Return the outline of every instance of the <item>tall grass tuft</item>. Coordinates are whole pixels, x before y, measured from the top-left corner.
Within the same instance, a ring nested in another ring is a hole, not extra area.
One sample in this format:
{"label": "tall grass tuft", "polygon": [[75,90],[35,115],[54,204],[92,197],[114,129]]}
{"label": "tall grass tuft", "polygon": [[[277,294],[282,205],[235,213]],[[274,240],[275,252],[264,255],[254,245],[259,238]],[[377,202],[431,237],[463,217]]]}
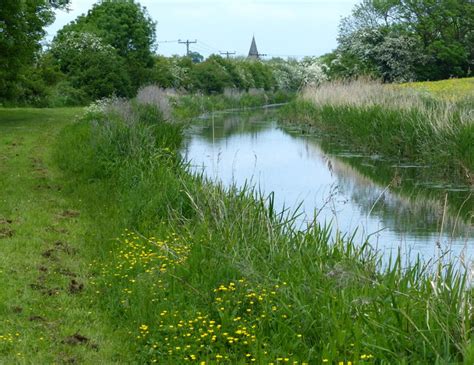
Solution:
{"label": "tall grass tuft", "polygon": [[139,89],[137,94],[136,101],[140,104],[149,105],[157,107],[163,114],[166,120],[171,120],[172,112],[172,108],[170,98],[177,97],[177,92],[173,89],[163,89],[156,85],[149,85]]}

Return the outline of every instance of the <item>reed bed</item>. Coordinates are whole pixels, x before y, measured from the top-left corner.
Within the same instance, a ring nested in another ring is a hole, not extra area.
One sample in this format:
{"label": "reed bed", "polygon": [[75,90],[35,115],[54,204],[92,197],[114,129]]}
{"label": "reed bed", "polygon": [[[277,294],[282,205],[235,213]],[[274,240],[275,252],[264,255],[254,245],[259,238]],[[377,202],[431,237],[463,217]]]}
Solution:
{"label": "reed bed", "polygon": [[414,162],[431,165],[435,176],[456,183],[474,184],[474,102],[467,92],[464,98],[455,101],[447,99],[438,98],[411,88],[394,85],[385,85],[376,81],[364,80],[331,82],[304,89],[298,99],[281,111],[281,118],[296,125],[308,126],[327,133],[328,137],[340,140],[354,150],[359,150],[369,153],[383,155],[394,160]]}
{"label": "reed bed", "polygon": [[184,363],[214,364],[218,363],[313,364],[472,363],[474,359],[472,340],[472,293],[467,276],[450,264],[430,270],[419,261],[407,268],[401,267],[402,257],[396,256],[382,269],[379,255],[364,242],[354,242],[349,231],[332,241],[329,227],[313,222],[304,232],[295,228],[295,215],[274,210],[273,196],[263,197],[250,187],[225,189],[188,172],[179,155],[181,131],[179,126],[139,110],[133,111],[142,117],[130,124],[123,116],[129,115],[127,105],[124,113],[94,110],[86,114],[79,122],[63,131],[56,150],[56,160],[70,179],[69,189],[84,200],[84,213],[95,217],[95,226],[91,227],[84,248],[91,256],[91,272],[98,295],[95,302],[116,329],[116,335],[124,338],[124,352],[134,354],[137,363],[177,364]]}
{"label": "reed bed", "polygon": [[[393,110],[409,114],[415,109],[434,129],[450,129],[454,127],[453,120],[456,114],[461,125],[474,124],[474,117],[472,110],[474,99],[474,85],[471,91],[466,91],[463,95],[467,105],[447,99],[440,98],[436,100],[435,93],[422,92],[420,86],[409,87],[409,83],[402,87],[395,85],[387,85],[375,80],[365,79],[358,79],[349,81],[335,81],[307,87],[301,92],[301,99],[309,101],[319,106],[348,107],[353,107],[367,110],[376,107],[380,107],[387,110]],[[471,100],[471,105],[466,102]],[[431,83],[424,83],[425,86]]]}

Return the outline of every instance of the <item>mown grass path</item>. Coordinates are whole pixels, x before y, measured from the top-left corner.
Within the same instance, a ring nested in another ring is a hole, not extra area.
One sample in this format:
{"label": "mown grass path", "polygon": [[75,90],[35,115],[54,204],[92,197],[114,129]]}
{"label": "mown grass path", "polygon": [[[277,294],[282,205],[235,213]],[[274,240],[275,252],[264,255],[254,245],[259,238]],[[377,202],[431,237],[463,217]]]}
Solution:
{"label": "mown grass path", "polygon": [[0,109],[0,364],[72,364],[81,363],[100,364],[125,362],[124,358],[116,357],[120,345],[94,305],[95,290],[89,284],[88,273],[89,265],[86,250],[82,243],[92,220],[75,208],[75,202],[63,192],[60,172],[53,166],[52,151],[58,134],[63,127],[72,122],[80,109],[64,109]]}

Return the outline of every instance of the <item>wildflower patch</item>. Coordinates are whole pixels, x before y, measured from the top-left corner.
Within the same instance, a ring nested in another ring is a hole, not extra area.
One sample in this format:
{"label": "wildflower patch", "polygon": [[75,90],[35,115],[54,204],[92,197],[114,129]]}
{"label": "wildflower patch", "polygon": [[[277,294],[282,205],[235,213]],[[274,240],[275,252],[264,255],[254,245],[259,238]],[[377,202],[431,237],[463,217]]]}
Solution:
{"label": "wildflower patch", "polygon": [[[154,324],[140,326],[138,330],[139,334],[137,338],[141,339],[151,362],[159,362],[164,358],[169,362],[181,362],[186,361],[204,363],[217,363],[222,362],[229,363],[255,363],[267,358],[269,362],[281,363],[290,361],[294,364],[302,364],[306,363],[293,354],[273,354],[271,345],[264,334],[270,327],[289,326],[289,312],[279,304],[278,295],[280,288],[279,284],[268,288],[261,285],[253,285],[243,278],[219,286],[211,292],[212,301],[207,312],[198,311],[194,313],[190,311],[181,312],[164,310]],[[302,336],[295,332],[294,341],[303,341]]]}

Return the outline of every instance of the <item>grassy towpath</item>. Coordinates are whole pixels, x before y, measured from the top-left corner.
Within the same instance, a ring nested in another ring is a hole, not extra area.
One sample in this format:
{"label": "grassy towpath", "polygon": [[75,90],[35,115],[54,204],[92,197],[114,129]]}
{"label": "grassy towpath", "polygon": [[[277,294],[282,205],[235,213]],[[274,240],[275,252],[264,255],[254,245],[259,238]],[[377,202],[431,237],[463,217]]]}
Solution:
{"label": "grassy towpath", "polygon": [[75,207],[81,204],[70,198],[71,194],[64,193],[60,173],[54,166],[51,153],[58,134],[63,127],[72,122],[81,109],[0,109],[0,364],[67,364],[86,363],[101,364],[126,362],[126,359],[116,356],[121,346],[99,311],[94,308],[95,291],[88,277],[90,255],[83,244],[92,220]]}

